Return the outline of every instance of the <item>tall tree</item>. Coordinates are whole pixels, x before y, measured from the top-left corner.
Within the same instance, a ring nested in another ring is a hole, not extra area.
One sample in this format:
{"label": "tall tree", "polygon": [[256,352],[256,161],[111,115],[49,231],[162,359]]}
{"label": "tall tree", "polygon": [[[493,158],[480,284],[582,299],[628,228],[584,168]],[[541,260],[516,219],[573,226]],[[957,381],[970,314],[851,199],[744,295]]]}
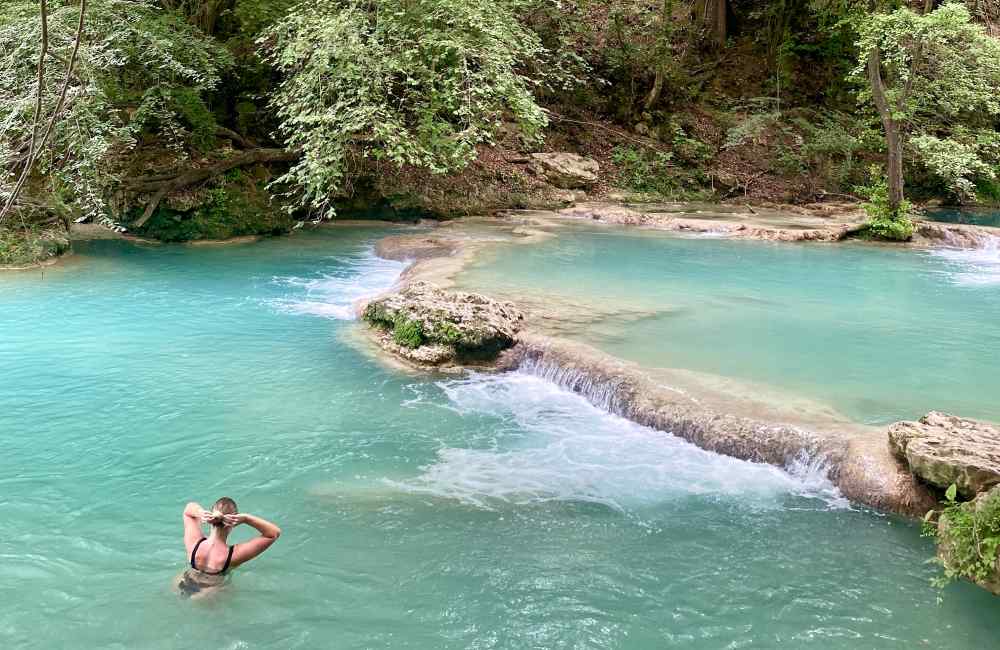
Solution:
{"label": "tall tree", "polygon": [[935,10],[921,14],[904,7],[888,13],[868,12],[858,22],[860,61],[852,76],[868,87],[861,97],[874,106],[883,127],[887,152],[888,208],[897,216],[904,201],[903,157],[911,150],[918,160],[949,183],[956,195],[970,194],[976,174],[993,175],[987,160],[998,143],[993,121],[1000,112],[1000,42],[988,36],[982,26],[973,22],[965,5],[950,1]]}

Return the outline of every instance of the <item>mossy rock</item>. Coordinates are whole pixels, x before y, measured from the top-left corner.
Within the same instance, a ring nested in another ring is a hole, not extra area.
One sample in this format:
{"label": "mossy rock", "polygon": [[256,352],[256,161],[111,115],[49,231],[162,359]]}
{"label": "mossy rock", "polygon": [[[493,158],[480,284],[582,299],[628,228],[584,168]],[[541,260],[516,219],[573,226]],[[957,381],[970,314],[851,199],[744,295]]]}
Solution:
{"label": "mossy rock", "polygon": [[[212,240],[255,235],[277,235],[289,233],[295,220],[272,200],[264,187],[265,182],[239,170],[233,170],[210,187],[189,195],[173,197],[159,206],[150,219],[143,227],[135,230],[135,234],[166,242],[183,242],[197,240]],[[135,208],[132,217],[136,217],[141,208]]]}
{"label": "mossy rock", "polygon": [[396,293],[375,300],[368,304],[363,313],[363,319],[380,332],[380,342],[391,351],[412,361],[426,365],[440,365],[453,362],[489,362],[515,343],[515,337],[524,316],[509,303],[498,301],[476,294],[454,291],[446,291],[424,282],[417,282]]}

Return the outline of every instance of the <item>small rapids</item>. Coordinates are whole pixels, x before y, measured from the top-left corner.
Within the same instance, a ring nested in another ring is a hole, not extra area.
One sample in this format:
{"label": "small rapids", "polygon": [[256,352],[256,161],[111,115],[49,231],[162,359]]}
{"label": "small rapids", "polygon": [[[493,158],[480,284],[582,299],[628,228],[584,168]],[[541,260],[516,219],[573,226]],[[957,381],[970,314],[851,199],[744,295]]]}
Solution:
{"label": "small rapids", "polygon": [[503,503],[523,505],[552,501],[589,502],[627,513],[684,497],[734,498],[757,507],[783,505],[788,496],[801,497],[823,508],[845,508],[849,505],[828,479],[824,465],[804,459],[787,471],[765,464],[751,463],[704,451],[678,437],[641,426],[594,406],[583,397],[542,378],[521,371],[496,375],[478,375],[439,383],[454,409],[465,416],[486,415],[510,422],[509,433],[501,431],[482,448],[440,448],[436,462],[424,467],[422,474],[410,480],[389,483],[410,492],[456,499],[487,510]]}
{"label": "small rapids", "polygon": [[274,282],[298,288],[302,292],[299,296],[279,299],[271,303],[278,309],[289,313],[319,316],[339,320],[356,320],[356,307],[359,302],[373,297],[393,287],[407,266],[406,263],[379,258],[370,246],[358,255],[337,258],[337,265],[321,277],[316,278],[288,277],[275,277]]}
{"label": "small rapids", "polygon": [[977,248],[944,247],[933,250],[931,254],[946,261],[952,269],[951,276],[955,284],[967,286],[984,286],[1000,284],[1000,237],[993,235],[983,235]]}

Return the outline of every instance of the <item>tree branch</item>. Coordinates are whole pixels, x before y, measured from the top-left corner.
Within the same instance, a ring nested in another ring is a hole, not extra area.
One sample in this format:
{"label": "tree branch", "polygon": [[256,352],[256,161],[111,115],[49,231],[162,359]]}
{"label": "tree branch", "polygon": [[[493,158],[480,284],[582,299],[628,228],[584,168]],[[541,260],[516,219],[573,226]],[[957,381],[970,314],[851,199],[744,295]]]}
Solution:
{"label": "tree branch", "polygon": [[47,0],[40,0],[40,9],[42,21],[42,51],[39,58],[38,71],[38,94],[31,146],[28,157],[21,175],[0,215],[1,224],[11,210],[30,174],[39,155],[50,137],[64,104],[73,75],[73,71],[81,43],[87,4],[87,0],[80,0],[79,16],[74,45],[58,100],[41,139],[36,146],[34,141],[40,115],[44,80],[44,62],[48,49],[47,6]]}
{"label": "tree branch", "polygon": [[177,172],[142,177],[126,181],[125,188],[138,193],[152,192],[153,194],[142,215],[130,225],[134,228],[139,228],[146,224],[153,214],[161,201],[170,193],[207,180],[232,169],[252,164],[274,162],[290,162],[298,159],[301,154],[297,151],[272,148],[260,148],[242,152],[208,166],[176,171]]}

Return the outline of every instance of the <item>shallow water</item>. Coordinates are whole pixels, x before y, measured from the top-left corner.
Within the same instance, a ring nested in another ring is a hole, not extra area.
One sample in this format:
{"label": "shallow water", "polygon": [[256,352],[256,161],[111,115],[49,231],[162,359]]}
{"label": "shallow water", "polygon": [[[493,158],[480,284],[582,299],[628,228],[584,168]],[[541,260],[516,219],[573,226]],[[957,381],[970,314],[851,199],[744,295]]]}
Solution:
{"label": "shallow water", "polygon": [[[376,260],[366,251],[380,231],[337,229],[233,248],[135,247],[115,241],[82,244],[72,262],[42,272],[0,275],[0,516],[0,644],[9,648],[330,648],[637,648],[804,647],[829,648],[990,647],[1000,630],[995,599],[968,584],[950,586],[938,606],[927,564],[932,548],[911,523],[848,508],[816,468],[802,467],[793,474],[705,453],[670,436],[617,419],[533,376],[414,377],[382,366],[353,345],[352,300],[392,283],[401,266]],[[185,563],[179,512],[190,498],[208,502],[223,494],[282,525],[285,533],[270,552],[236,573],[225,592],[209,602],[181,601],[169,587]]]}
{"label": "shallow water", "polygon": [[949,223],[967,224],[1000,228],[1000,208],[969,209],[965,208],[937,208],[935,209],[927,210],[925,214],[927,219],[934,221]]}
{"label": "shallow water", "polygon": [[857,422],[879,424],[920,416],[933,409],[1000,421],[1000,401],[996,400],[997,368],[1000,363],[1000,253],[997,249],[913,251],[866,244],[818,245],[681,237],[655,232],[573,226],[539,245],[499,247],[460,276],[461,284],[501,294],[540,298],[549,306],[562,303],[587,316],[587,304],[602,315],[598,320],[561,332],[619,356],[648,366],[681,368],[763,383],[781,392],[831,406]]}

